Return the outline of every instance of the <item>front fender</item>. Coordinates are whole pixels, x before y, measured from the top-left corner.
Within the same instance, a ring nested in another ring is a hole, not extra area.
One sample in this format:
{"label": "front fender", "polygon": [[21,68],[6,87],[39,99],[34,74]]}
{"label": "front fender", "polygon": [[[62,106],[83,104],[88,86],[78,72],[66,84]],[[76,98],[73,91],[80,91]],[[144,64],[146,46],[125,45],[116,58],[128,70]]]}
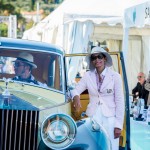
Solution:
{"label": "front fender", "polygon": [[100,127],[100,130],[98,131],[93,130],[92,125],[90,119],[91,118],[87,118],[87,119],[79,121],[77,123],[78,128],[76,138],[74,142],[67,150],[111,150],[110,140],[109,139],[105,131],[106,130],[102,130],[104,129]]}
{"label": "front fender", "polygon": [[[101,126],[99,131],[95,131],[92,129],[92,125],[90,119],[91,118],[88,118],[77,122],[77,134],[75,140],[72,145],[68,148],[65,150],[111,150],[111,146],[110,141],[104,129]],[[41,140],[38,150],[49,150],[51,149],[45,146],[45,145]]]}

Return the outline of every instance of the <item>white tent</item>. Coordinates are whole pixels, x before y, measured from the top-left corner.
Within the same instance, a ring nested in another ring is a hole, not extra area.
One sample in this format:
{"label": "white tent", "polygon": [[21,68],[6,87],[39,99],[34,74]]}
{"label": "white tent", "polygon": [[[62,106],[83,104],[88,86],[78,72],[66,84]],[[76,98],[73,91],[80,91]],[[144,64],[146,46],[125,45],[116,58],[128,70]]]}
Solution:
{"label": "white tent", "polygon": [[[122,1],[118,0],[65,0],[58,8],[43,20],[30,30],[25,32],[23,37],[24,39],[37,40],[41,40],[45,42],[57,44],[63,47],[67,52],[70,51],[72,52],[72,42],[76,41],[74,40],[79,39],[75,42],[79,43],[79,41],[85,39],[85,40],[84,44],[87,45],[88,40],[88,39],[92,38],[97,39],[97,32],[96,34],[92,34],[98,30],[97,26],[101,25],[101,30],[99,30],[100,34],[102,34],[101,37],[108,39],[109,36],[114,39],[118,38],[118,34],[119,35],[121,39],[120,32],[116,33],[116,31],[118,31],[115,26],[112,30],[108,29],[108,26],[113,26],[119,24],[117,23],[122,23],[122,19],[124,8],[130,4],[131,0]],[[83,49],[87,49],[87,46],[85,46]],[[81,49],[79,49],[80,53]]]}
{"label": "white tent", "polygon": [[[55,44],[59,45],[64,48],[66,53],[81,52],[87,52],[89,44],[89,41],[95,42],[97,41],[101,42],[106,41],[107,46],[110,51],[117,51],[122,49],[123,30],[122,28],[124,9],[129,6],[130,6],[145,0],[132,0],[134,1],[128,0],[124,1],[118,0],[65,0],[57,9],[31,29],[25,32],[23,38],[25,39],[41,41]],[[130,39],[132,40],[130,46],[134,44],[132,44],[135,40],[139,40],[142,33],[138,32],[138,36],[136,30],[132,29]],[[134,77],[132,77],[132,72],[130,71],[129,81],[132,81]],[[133,62],[138,66],[142,62],[138,60]],[[132,54],[132,51],[133,47],[129,47]],[[132,88],[134,84],[130,85],[130,89]],[[129,66],[127,70],[132,70]],[[146,33],[147,35],[147,30]]]}
{"label": "white tent", "polygon": [[[124,23],[123,27],[124,29],[123,48],[124,53],[127,61],[126,60],[126,65],[129,66],[129,65],[134,66],[134,72],[132,72],[137,74],[132,74],[132,76],[136,77],[138,72],[141,71],[142,71],[148,75],[148,71],[150,70],[150,24],[150,0],[145,0],[147,1],[142,1],[142,2],[129,8],[125,9],[124,16]],[[145,134],[149,132],[149,130],[146,125],[147,124],[141,124],[136,123],[136,129],[134,125],[135,122],[131,120],[131,124],[130,128],[131,134],[130,132],[131,145],[130,149],[141,149],[148,150],[149,148],[149,139],[148,135]],[[140,33],[143,28],[145,30],[139,40],[133,41],[131,46],[130,36],[129,33],[132,28],[137,28],[138,33],[139,31]],[[138,67],[136,64],[132,64],[130,60],[132,59],[130,58],[137,60],[133,62],[136,62],[141,61],[141,66]],[[137,49],[133,49],[133,50],[132,54],[129,49],[132,45]],[[137,80],[135,77],[135,86],[137,81]],[[131,75],[129,71],[129,73],[129,78]],[[126,121],[128,122],[129,121],[130,123],[130,119]],[[143,132],[138,132],[140,130]],[[130,83],[129,81],[129,85],[130,87]],[[128,131],[128,127],[127,125],[127,129]],[[147,138],[142,138],[145,137]],[[143,144],[144,142],[144,146]]]}
{"label": "white tent", "polygon": [[[129,87],[133,87],[133,85],[136,85],[137,79],[136,80],[137,73],[141,71],[145,73],[148,77],[148,74],[150,70],[150,60],[149,62],[150,56],[150,0],[143,0],[143,1],[133,6],[126,9],[125,8],[124,17],[124,32],[123,49],[126,60],[126,64],[128,71],[129,83]],[[130,37],[130,35],[129,34],[132,28],[136,28],[138,34],[140,35],[141,30],[142,32],[142,36],[139,37],[139,40],[134,41],[133,40],[131,45],[131,41],[129,41]],[[134,67],[133,68],[134,71],[131,70],[130,65]],[[137,63],[141,65],[139,67],[136,63]],[[136,60],[133,63],[132,59]],[[130,50],[132,47],[132,51],[130,51]],[[133,49],[134,47],[137,49]]]}

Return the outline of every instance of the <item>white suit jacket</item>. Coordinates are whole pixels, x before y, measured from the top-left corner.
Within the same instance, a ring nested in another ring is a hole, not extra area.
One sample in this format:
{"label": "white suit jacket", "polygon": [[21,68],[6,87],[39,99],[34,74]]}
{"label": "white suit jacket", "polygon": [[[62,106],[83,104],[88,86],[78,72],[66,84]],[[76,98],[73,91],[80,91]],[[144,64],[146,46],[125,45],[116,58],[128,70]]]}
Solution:
{"label": "white suit jacket", "polygon": [[88,89],[90,100],[90,101],[87,107],[86,113],[88,116],[92,116],[95,114],[97,107],[101,106],[101,108],[102,112],[105,117],[109,117],[114,116],[115,118],[115,127],[122,129],[123,125],[125,108],[124,107],[124,97],[122,84],[122,80],[120,74],[116,72],[109,68],[107,68],[106,72],[105,77],[101,86],[100,92],[98,92],[98,89],[96,81],[96,76],[94,71],[90,71],[86,72],[84,76],[81,79],[76,86],[74,90],[71,91],[72,97],[72,98],[76,95],[80,95],[81,93],[87,89]]}

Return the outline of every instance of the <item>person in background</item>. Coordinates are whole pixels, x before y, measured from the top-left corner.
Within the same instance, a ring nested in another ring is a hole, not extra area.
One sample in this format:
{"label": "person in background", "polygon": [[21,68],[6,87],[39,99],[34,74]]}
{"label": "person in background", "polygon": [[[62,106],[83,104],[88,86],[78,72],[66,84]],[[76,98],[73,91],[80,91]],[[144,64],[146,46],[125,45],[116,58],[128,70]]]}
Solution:
{"label": "person in background", "polygon": [[29,53],[25,52],[21,52],[18,56],[14,63],[14,66],[15,76],[12,80],[20,81],[34,84],[43,86],[44,84],[36,80],[35,79],[31,72],[32,72],[32,69],[36,69],[37,67],[35,63],[34,65],[34,60],[32,55]]}
{"label": "person in background", "polygon": [[144,108],[147,108],[147,103],[149,91],[144,88],[146,87],[144,87],[146,82],[146,78],[144,73],[143,72],[139,72],[137,77],[138,81],[137,85],[136,85],[132,91],[133,97],[135,102],[135,99],[141,98],[144,99]]}
{"label": "person in background", "polygon": [[87,89],[89,93],[90,100],[88,106],[87,105],[86,115],[90,117],[96,121],[100,124],[103,125],[106,130],[107,131],[111,141],[112,146],[112,150],[118,150],[119,148],[119,137],[120,137],[123,126],[125,108],[124,103],[124,97],[123,93],[122,80],[120,74],[114,71],[110,68],[112,65],[112,59],[110,55],[102,48],[97,46],[93,48],[91,52],[86,58],[89,65],[90,70],[86,72],[79,82],[77,84],[75,88],[71,92],[72,97],[73,101],[73,106],[76,112],[77,111],[81,108],[80,98],[80,94]]}
{"label": "person in background", "polygon": [[147,107],[149,107],[150,105],[150,72],[149,70],[149,74],[144,87],[145,87],[146,90],[149,91],[147,102]]}

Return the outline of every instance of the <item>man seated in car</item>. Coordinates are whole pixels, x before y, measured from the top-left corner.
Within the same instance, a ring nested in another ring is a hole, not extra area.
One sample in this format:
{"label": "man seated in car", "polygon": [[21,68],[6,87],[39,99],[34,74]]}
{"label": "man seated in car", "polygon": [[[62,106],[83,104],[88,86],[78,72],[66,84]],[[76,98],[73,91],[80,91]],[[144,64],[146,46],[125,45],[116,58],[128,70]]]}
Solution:
{"label": "man seated in car", "polygon": [[35,63],[34,65],[34,60],[32,55],[29,53],[25,52],[21,52],[18,56],[14,63],[15,78],[14,76],[13,80],[25,82],[34,84],[43,86],[47,85],[40,82],[35,79],[31,72],[32,72],[32,69],[36,69],[37,67]]}

